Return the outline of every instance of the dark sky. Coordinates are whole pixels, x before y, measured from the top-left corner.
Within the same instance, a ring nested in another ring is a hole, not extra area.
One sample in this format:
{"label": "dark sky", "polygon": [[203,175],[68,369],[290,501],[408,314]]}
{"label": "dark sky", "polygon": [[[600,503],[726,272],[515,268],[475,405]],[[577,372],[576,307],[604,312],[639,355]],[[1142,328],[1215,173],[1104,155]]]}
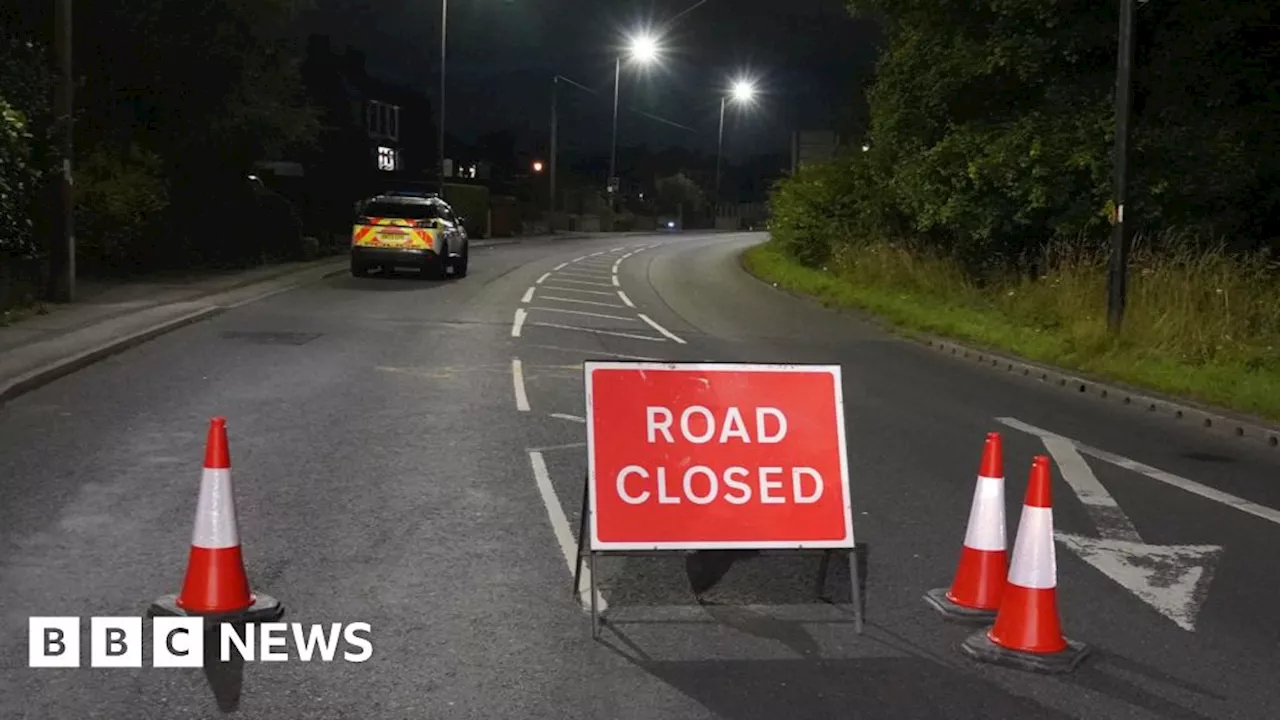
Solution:
{"label": "dark sky", "polygon": [[[746,72],[759,79],[762,94],[754,108],[742,113],[731,109],[726,120],[726,153],[733,156],[787,151],[789,134],[796,124],[824,130],[837,106],[856,93],[874,58],[874,33],[867,24],[850,19],[841,0],[710,0],[678,20],[663,38],[664,60],[659,67],[623,70],[619,144],[676,144],[713,153],[715,149],[720,94],[731,78]],[[660,28],[666,20],[694,4],[697,0],[449,0],[448,94],[447,123],[449,132],[469,140],[487,131],[509,129],[527,149],[544,150],[550,121],[550,78],[558,73],[597,90],[598,96],[562,88],[561,138],[571,145],[607,152],[611,119],[614,61],[627,35],[639,28]],[[307,27],[365,50],[371,71],[392,81],[416,86],[435,98],[437,91],[441,0],[317,0],[318,8]],[[629,106],[692,128],[692,133],[624,111]]]}

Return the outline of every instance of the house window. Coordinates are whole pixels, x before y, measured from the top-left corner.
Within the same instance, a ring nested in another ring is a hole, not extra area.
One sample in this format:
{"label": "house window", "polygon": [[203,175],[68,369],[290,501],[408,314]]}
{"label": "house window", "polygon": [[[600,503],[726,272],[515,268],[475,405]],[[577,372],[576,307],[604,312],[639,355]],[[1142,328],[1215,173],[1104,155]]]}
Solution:
{"label": "house window", "polygon": [[377,148],[377,157],[378,169],[384,171],[397,171],[399,164],[398,152],[393,148],[383,146]]}
{"label": "house window", "polygon": [[399,119],[400,106],[391,106],[389,114],[388,135],[394,142],[399,140]]}

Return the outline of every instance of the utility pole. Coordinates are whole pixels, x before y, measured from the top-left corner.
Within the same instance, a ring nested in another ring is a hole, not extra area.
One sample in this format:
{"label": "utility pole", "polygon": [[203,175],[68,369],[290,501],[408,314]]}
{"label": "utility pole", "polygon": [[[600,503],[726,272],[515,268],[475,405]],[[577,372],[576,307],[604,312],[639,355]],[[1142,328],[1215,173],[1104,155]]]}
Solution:
{"label": "utility pole", "polygon": [[440,198],[444,200],[445,188],[445,130],[446,90],[447,26],[448,0],[441,0],[441,29],[440,52],[440,79],[438,145],[438,181]]}
{"label": "utility pole", "polygon": [[723,146],[725,116],[727,97],[722,96],[720,106],[718,141],[718,147],[716,156],[715,173],[715,180],[714,184],[715,190],[714,202],[717,214],[718,213],[721,197],[721,170]]}
{"label": "utility pole", "polygon": [[553,76],[552,88],[549,176],[549,233],[555,234],[555,215],[557,208],[557,174],[558,138],[558,90],[560,76]]}
{"label": "utility pole", "polygon": [[615,70],[614,96],[613,105],[612,135],[609,176],[608,180],[610,196],[610,206],[611,212],[616,212],[616,193],[613,187],[613,180],[616,173],[618,117],[620,85],[621,55],[616,59]]}
{"label": "utility pole", "polygon": [[72,62],[72,0],[56,0],[55,13],[55,48],[61,76],[55,90],[55,113],[62,126],[62,169],[59,185],[58,221],[53,224],[58,230],[51,248],[50,298],[56,302],[71,302],[75,300],[76,278],[76,255],[74,231],[74,201],[72,179],[74,91],[74,80]]}
{"label": "utility pole", "polygon": [[1116,124],[1114,157],[1114,212],[1108,280],[1108,327],[1110,332],[1119,333],[1122,327],[1127,299],[1127,280],[1131,235],[1125,216],[1127,197],[1130,127],[1134,0],[1120,0],[1119,37],[1115,106]]}

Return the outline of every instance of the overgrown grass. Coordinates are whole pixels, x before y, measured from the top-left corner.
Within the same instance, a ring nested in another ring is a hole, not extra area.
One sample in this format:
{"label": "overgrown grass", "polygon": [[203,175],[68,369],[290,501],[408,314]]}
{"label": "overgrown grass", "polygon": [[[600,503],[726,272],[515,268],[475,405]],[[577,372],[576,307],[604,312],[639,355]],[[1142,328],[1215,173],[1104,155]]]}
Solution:
{"label": "overgrown grass", "polygon": [[1124,331],[1117,340],[1106,331],[1105,255],[1064,245],[1044,257],[1042,277],[1026,277],[1010,273],[980,286],[969,280],[952,260],[884,242],[844,246],[825,269],[806,268],[771,242],[751,249],[743,260],[751,272],[784,288],[814,296],[830,305],[860,307],[906,330],[928,332],[1001,350],[1030,359],[1280,422],[1280,273],[1263,257],[1241,259],[1210,251],[1136,249],[1134,253]]}

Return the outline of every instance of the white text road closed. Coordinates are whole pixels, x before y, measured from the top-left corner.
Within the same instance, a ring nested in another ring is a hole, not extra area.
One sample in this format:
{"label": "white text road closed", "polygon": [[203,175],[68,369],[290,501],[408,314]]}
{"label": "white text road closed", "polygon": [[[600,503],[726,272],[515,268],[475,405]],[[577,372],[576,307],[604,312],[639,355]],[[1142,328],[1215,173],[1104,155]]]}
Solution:
{"label": "white text road closed", "polygon": [[753,548],[851,548],[853,543],[839,368],[802,366],[617,363],[587,363],[590,530],[593,550]]}

